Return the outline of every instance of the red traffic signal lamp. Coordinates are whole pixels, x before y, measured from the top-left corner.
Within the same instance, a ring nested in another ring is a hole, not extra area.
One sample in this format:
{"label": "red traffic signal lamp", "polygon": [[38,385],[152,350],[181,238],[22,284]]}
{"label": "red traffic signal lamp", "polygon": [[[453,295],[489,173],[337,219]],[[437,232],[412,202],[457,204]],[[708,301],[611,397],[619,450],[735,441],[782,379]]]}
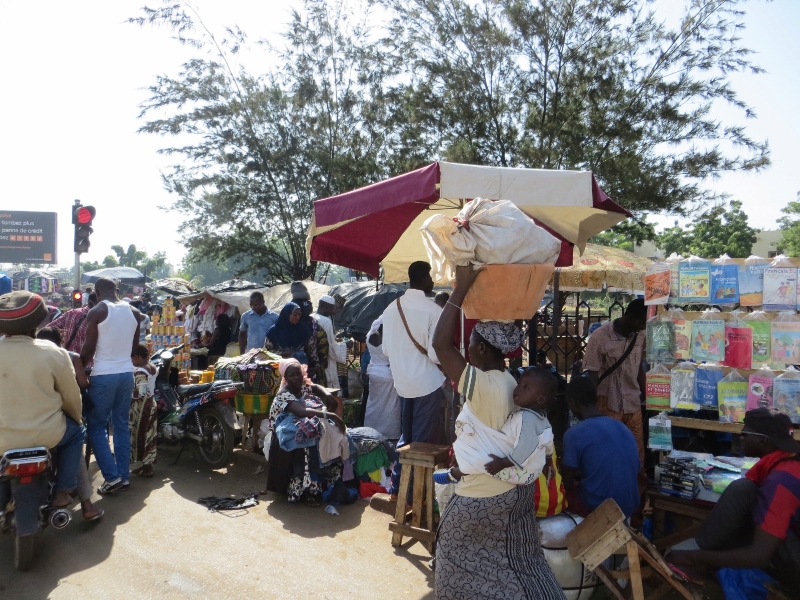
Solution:
{"label": "red traffic signal lamp", "polygon": [[75,227],[74,238],[74,251],[78,254],[88,252],[90,245],[89,237],[93,231],[91,225],[96,213],[95,208],[91,206],[75,206],[73,210],[73,216],[72,221]]}
{"label": "red traffic signal lamp", "polygon": [[79,290],[73,291],[71,296],[74,308],[79,308],[82,304],[82,299],[83,293]]}

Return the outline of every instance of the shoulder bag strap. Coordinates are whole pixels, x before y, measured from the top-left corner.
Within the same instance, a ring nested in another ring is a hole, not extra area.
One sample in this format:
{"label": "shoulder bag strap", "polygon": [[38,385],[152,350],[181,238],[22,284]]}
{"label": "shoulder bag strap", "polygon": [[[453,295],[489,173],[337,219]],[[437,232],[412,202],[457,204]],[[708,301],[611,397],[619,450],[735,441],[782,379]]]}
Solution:
{"label": "shoulder bag strap", "polygon": [[413,336],[410,330],[400,302],[400,298],[397,298],[396,302],[399,314],[409,337],[416,348],[419,352],[426,356],[428,356],[427,350],[419,344]]}
{"label": "shoulder bag strap", "polygon": [[88,315],[88,310],[78,321],[68,341],[64,347],[65,349],[69,348],[77,335],[80,327]]}
{"label": "shoulder bag strap", "polygon": [[605,379],[621,366],[630,355],[637,340],[638,332],[636,332],[633,338],[623,354],[616,362],[599,377],[598,381],[598,385]]}

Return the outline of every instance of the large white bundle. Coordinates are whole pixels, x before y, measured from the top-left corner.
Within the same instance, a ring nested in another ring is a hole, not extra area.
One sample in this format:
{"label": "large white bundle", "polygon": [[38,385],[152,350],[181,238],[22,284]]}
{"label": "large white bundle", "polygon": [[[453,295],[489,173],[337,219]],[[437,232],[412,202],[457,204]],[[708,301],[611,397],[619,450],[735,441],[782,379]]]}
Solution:
{"label": "large white bundle", "polygon": [[542,228],[510,201],[493,201],[477,198],[466,203],[455,219],[442,214],[435,215],[426,220],[420,229],[425,247],[432,267],[432,278],[438,283],[450,284],[455,280],[455,267],[470,264],[530,264],[555,263],[560,252],[560,241]]}
{"label": "large white bundle", "polygon": [[587,600],[591,598],[599,584],[597,576],[592,572],[586,569],[582,562],[571,558],[566,543],[566,536],[576,525],[582,521],[581,517],[562,512],[558,515],[537,520],[538,533],[545,558],[553,571],[562,589],[567,600]]}

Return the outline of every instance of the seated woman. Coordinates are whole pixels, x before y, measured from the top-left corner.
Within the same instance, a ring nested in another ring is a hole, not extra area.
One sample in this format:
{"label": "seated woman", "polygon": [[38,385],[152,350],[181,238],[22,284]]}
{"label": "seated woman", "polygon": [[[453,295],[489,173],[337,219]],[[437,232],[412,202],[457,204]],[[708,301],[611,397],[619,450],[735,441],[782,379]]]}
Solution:
{"label": "seated woman", "polygon": [[[326,467],[321,467],[320,462],[330,457],[330,449],[325,453],[318,447],[321,436],[319,429],[319,421],[331,420],[342,434],[334,436],[347,442],[344,423],[335,413],[337,402],[325,389],[312,383],[305,374],[305,368],[297,359],[289,358],[279,362],[279,371],[283,379],[281,388],[272,403],[269,415],[270,429],[274,434],[276,423],[283,414],[288,413],[294,416],[294,422],[308,439],[313,439],[316,431],[317,444],[309,447],[301,447],[293,450],[292,473],[287,492],[289,502],[293,503],[302,502],[310,506],[319,506],[322,492],[337,481],[341,477],[342,467],[341,462],[337,461]],[[344,454],[343,458],[349,458],[349,446]],[[330,433],[333,427],[325,427],[325,434]]]}
{"label": "seated woman", "polygon": [[318,372],[319,368],[318,356],[316,350],[316,341],[309,325],[302,321],[302,311],[300,306],[293,302],[289,302],[284,306],[279,315],[278,321],[268,330],[265,343],[265,347],[274,353],[279,355],[283,358],[296,358],[302,365],[307,365],[309,372]]}

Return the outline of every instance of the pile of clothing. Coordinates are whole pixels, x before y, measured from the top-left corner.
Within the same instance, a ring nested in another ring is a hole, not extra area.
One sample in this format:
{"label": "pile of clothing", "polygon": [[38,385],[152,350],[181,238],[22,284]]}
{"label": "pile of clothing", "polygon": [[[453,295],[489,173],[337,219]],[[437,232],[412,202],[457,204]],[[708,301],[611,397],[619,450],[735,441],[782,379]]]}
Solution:
{"label": "pile of clothing", "polygon": [[[387,493],[391,484],[391,477],[390,468],[397,457],[395,447],[382,434],[373,428],[365,427],[360,427],[348,430],[353,444],[354,450],[351,454],[350,460],[353,478],[357,479],[359,483],[359,496],[367,499],[376,493]],[[345,465],[345,474],[349,470]]]}

